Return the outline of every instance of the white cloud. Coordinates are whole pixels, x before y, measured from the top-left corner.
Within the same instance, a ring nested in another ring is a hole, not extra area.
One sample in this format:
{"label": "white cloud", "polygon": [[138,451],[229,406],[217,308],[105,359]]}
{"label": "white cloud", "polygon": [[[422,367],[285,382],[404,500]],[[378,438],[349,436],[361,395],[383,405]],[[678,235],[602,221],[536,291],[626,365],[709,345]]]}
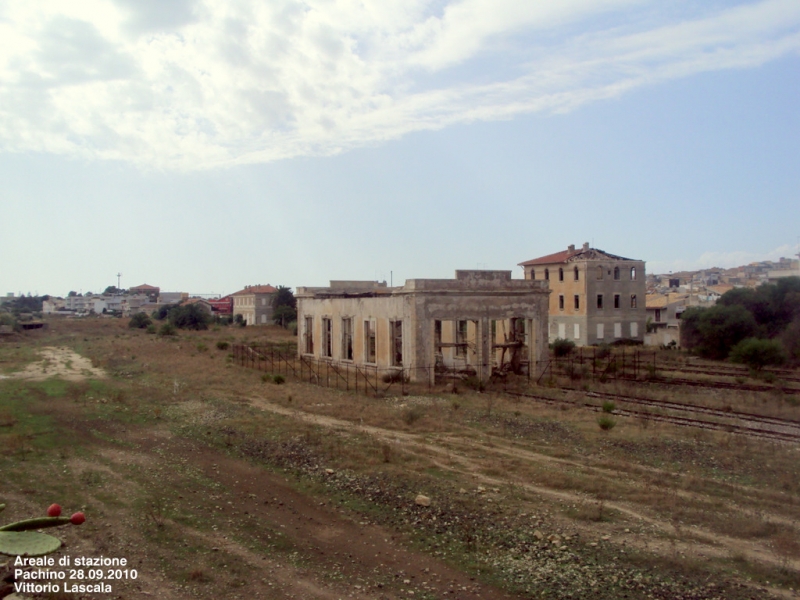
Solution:
{"label": "white cloud", "polygon": [[442,128],[454,123],[507,118],[536,111],[568,111],[587,102],[617,96],[634,88],[709,70],[751,67],[800,49],[800,4],[793,0],[767,0],[697,13],[693,3],[676,4],[684,14],[658,15],[655,0],[566,0],[557,3],[509,0],[305,0],[191,3],[120,0],[81,0],[69,3],[41,0],[0,7],[0,149],[10,152],[31,150],[130,161],[156,168],[198,169],[234,163],[267,161],[300,155],[325,154],[396,138],[415,130]]}
{"label": "white cloud", "polygon": [[753,262],[768,261],[777,261],[782,257],[796,259],[800,250],[800,245],[784,244],[765,253],[759,253],[744,251],[733,251],[729,252],[715,251],[707,251],[695,258],[670,260],[666,261],[648,261],[647,266],[648,272],[660,274],[683,271],[693,271],[715,267],[724,268],[731,268],[746,265]]}

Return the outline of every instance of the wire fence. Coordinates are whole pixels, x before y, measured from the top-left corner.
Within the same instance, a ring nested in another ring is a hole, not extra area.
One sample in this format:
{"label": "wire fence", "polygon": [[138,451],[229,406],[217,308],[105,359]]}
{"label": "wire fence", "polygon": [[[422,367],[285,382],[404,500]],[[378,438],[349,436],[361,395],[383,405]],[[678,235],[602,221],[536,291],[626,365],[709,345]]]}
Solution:
{"label": "wire fence", "polygon": [[[415,391],[429,391],[444,384],[460,385],[481,391],[507,388],[512,377],[511,373],[495,369],[480,369],[481,365],[466,365],[462,368],[448,368],[441,365],[411,368],[402,366],[381,368],[375,365],[363,365],[341,362],[304,355],[298,355],[295,348],[275,345],[234,345],[232,349],[234,362],[239,365],[272,374],[280,374],[296,380],[345,391],[353,391],[378,397],[390,394],[406,395]],[[601,382],[624,379],[654,378],[657,374],[657,353],[648,351],[589,347],[577,349],[567,356],[550,358],[531,368],[528,363],[521,363],[515,382],[551,383],[564,377],[574,380],[586,379]],[[487,380],[480,374],[486,371],[493,373]]]}

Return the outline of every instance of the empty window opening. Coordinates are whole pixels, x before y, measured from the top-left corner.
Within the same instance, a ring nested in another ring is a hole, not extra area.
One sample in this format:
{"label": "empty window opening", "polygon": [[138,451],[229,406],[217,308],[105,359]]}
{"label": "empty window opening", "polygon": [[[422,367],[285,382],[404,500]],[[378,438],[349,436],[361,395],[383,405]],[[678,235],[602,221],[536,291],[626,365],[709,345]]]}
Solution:
{"label": "empty window opening", "polygon": [[535,280],[535,269],[531,269],[530,272],[530,278],[531,280]]}
{"label": "empty window opening", "polygon": [[603,294],[597,294],[597,308],[599,309],[603,309]]}
{"label": "empty window opening", "polygon": [[559,268],[559,281],[564,281],[564,273],[563,268]]}
{"label": "empty window opening", "polygon": [[305,317],[304,338],[305,353],[310,354],[314,354],[313,333],[313,318],[312,316]]}
{"label": "empty window opening", "polygon": [[614,280],[619,280],[620,278],[620,271],[619,267],[614,267],[614,272],[613,270],[614,275],[613,276]]}
{"label": "empty window opening", "polygon": [[322,318],[322,355],[326,357],[332,357],[332,322],[330,318]]}
{"label": "empty window opening", "polygon": [[574,269],[574,279],[575,281],[579,281],[579,270],[577,266],[575,266]]}
{"label": "empty window opening", "polygon": [[563,295],[559,295],[559,308],[560,310],[564,310],[565,304]]}
{"label": "empty window opening", "polygon": [[460,320],[456,322],[456,356],[466,356],[466,350],[468,326],[468,322],[465,320]]}
{"label": "empty window opening", "polygon": [[434,342],[435,348],[437,353],[441,351],[442,337],[442,320],[434,320]]}
{"label": "empty window opening", "polygon": [[636,280],[636,267],[631,267],[630,272],[630,279],[632,280]]}
{"label": "empty window opening", "polygon": [[619,309],[620,307],[620,296],[619,294],[615,294],[614,297],[614,307],[615,309]]}
{"label": "empty window opening", "polygon": [[544,273],[544,279],[549,281],[549,269],[545,268]]}
{"label": "empty window opening", "polygon": [[576,294],[575,296],[574,294],[574,308],[576,311],[580,309],[580,296]]}
{"label": "empty window opening", "polygon": [[656,309],[655,312],[655,322],[661,322],[661,311],[660,309]]}
{"label": "empty window opening", "polygon": [[402,366],[403,362],[402,341],[402,320],[390,321],[391,346],[392,356],[392,366]]}
{"label": "empty window opening", "polygon": [[364,320],[364,362],[369,363],[376,363],[376,337],[375,322],[371,320]]}
{"label": "empty window opening", "polygon": [[634,294],[632,294],[630,300],[630,307],[634,309],[637,308],[637,296]]}
{"label": "empty window opening", "polygon": [[353,318],[342,318],[342,350],[341,355],[344,360],[353,360]]}

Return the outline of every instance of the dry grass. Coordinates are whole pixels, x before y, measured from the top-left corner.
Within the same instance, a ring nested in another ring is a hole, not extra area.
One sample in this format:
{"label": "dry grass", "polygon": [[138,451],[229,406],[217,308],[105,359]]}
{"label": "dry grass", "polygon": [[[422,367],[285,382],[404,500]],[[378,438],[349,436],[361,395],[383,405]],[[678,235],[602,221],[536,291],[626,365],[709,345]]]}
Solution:
{"label": "dry grass", "polygon": [[[294,342],[293,336],[276,328],[227,328],[202,332],[183,332],[171,339],[129,330],[122,321],[90,320],[54,324],[49,332],[28,337],[27,347],[64,344],[88,357],[112,376],[101,386],[84,381],[68,386],[65,395],[76,410],[99,410],[110,419],[139,420],[178,431],[182,427],[194,435],[206,429],[233,453],[259,440],[253,451],[274,453],[281,442],[323,464],[364,475],[387,471],[402,481],[409,473],[422,474],[472,492],[478,485],[502,490],[475,497],[486,505],[517,514],[546,514],[550,531],[570,530],[588,542],[608,535],[642,551],[639,561],[686,560],[687,574],[699,567],[709,578],[722,571],[732,577],[730,556],[739,556],[746,563],[782,569],[796,577],[800,566],[797,525],[800,521],[800,467],[796,446],[751,440],[724,433],[699,432],[614,416],[614,430],[600,431],[596,414],[576,408],[582,394],[535,388],[535,392],[573,401],[558,409],[498,394],[483,394],[465,389],[455,396],[445,386],[429,391],[426,386],[409,386],[409,396],[375,398],[301,383],[288,376],[284,385],[263,384],[260,373],[231,364],[225,343]],[[800,408],[771,393],[688,390],[612,382],[591,387],[645,397],[800,419]],[[20,425],[10,408],[0,407],[0,427],[15,430],[0,435],[4,450],[25,458],[27,439],[17,430]],[[168,524],[167,509],[156,499],[144,505],[151,524],[159,530]],[[3,365],[22,366],[36,354],[2,348]],[[312,415],[336,420],[337,426],[311,424],[298,417]],[[201,582],[210,576],[200,568],[183,572],[186,579]],[[679,353],[666,353],[677,365],[682,361]],[[279,415],[267,407],[273,405],[290,412]],[[475,531],[470,543],[475,546],[482,532]],[[508,383],[525,389],[527,381]]]}

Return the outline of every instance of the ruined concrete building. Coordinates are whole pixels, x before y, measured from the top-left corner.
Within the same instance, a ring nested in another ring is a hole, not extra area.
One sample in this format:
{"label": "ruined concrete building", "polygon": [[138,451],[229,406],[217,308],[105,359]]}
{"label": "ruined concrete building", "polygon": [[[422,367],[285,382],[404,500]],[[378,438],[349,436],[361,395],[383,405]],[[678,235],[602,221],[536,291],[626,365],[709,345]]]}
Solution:
{"label": "ruined concrete building", "polygon": [[592,247],[586,242],[580,250],[571,244],[566,250],[520,263],[524,270],[526,280],[546,281],[552,291],[549,306],[550,323],[549,338],[551,342],[558,338],[573,340],[578,346],[608,343],[625,339],[643,342],[646,331],[646,305],[645,262],[614,255]]}
{"label": "ruined concrete building", "polygon": [[485,381],[497,370],[512,370],[537,376],[547,359],[548,303],[549,292],[546,280],[511,280],[511,271],[457,270],[455,279],[411,279],[401,287],[387,287],[385,282],[357,281],[331,281],[330,287],[299,287],[296,292],[298,316],[298,354],[343,366],[373,367],[384,373],[401,375],[411,381],[435,381],[437,374],[456,373],[475,376]]}

